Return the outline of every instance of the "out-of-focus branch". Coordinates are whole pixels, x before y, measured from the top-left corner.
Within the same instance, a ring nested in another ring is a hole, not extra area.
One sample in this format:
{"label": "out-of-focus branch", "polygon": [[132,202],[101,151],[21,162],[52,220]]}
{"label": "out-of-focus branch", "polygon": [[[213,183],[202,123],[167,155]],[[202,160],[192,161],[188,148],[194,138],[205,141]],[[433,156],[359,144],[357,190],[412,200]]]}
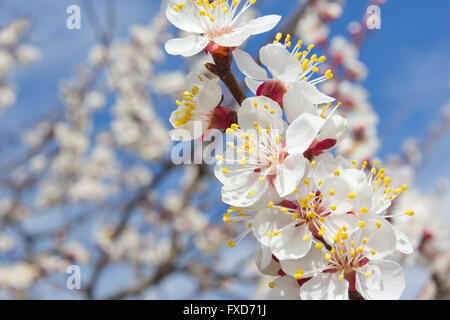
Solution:
{"label": "out-of-focus branch", "polygon": [[[150,190],[157,186],[167,175],[174,167],[173,163],[168,162],[163,168],[158,175],[154,178],[150,184],[139,189],[139,190],[131,200],[126,203],[121,211],[122,215],[120,220],[113,232],[112,236],[112,240],[116,239],[121,235],[125,228],[134,209],[146,196],[149,190]],[[103,254],[96,264],[93,271],[90,282],[88,286],[85,290],[87,298],[93,299],[93,292],[101,274],[104,268],[107,264],[109,260],[108,256],[105,254]]]}
{"label": "out-of-focus branch", "polygon": [[435,256],[433,260],[431,271],[430,278],[426,283],[418,297],[419,300],[450,300],[450,281],[449,277],[450,267],[450,252],[446,252]]}
{"label": "out-of-focus branch", "polygon": [[117,300],[122,299],[126,297],[136,295],[141,293],[149,287],[154,285],[176,270],[174,263],[178,255],[182,250],[178,243],[178,235],[175,230],[171,238],[172,248],[170,255],[166,262],[158,266],[156,272],[147,279],[141,280],[129,288],[118,292],[107,298],[107,300]]}
{"label": "out-of-focus branch", "polygon": [[[170,240],[172,244],[170,255],[165,262],[158,266],[156,271],[149,277],[145,279],[137,281],[134,285],[127,289],[118,292],[106,299],[110,300],[115,300],[124,298],[131,295],[139,294],[149,287],[156,284],[165,277],[178,269],[175,265],[176,260],[180,253],[184,251],[184,249],[178,241],[178,232],[174,229]],[[207,173],[205,165],[200,165],[197,176],[193,181],[183,192],[183,197],[180,212],[187,207],[200,179]]]}
{"label": "out-of-focus branch", "polygon": [[106,27],[102,28],[94,5],[93,6],[93,1],[84,0],[82,4],[86,7],[87,17],[89,22],[97,40],[99,42],[106,46],[113,40],[116,27],[116,0],[110,0],[106,2],[105,12],[106,20],[105,26]]}

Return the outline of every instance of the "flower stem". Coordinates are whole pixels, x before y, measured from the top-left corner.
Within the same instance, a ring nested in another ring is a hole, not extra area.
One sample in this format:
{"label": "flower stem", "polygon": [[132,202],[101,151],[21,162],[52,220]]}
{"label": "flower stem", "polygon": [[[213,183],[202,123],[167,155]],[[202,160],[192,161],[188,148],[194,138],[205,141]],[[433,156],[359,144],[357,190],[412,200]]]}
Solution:
{"label": "flower stem", "polygon": [[220,47],[210,52],[215,63],[206,63],[205,66],[209,71],[218,76],[221,80],[227,87],[240,106],[246,98],[245,94],[233,73],[231,69],[232,57],[232,49],[225,47]]}

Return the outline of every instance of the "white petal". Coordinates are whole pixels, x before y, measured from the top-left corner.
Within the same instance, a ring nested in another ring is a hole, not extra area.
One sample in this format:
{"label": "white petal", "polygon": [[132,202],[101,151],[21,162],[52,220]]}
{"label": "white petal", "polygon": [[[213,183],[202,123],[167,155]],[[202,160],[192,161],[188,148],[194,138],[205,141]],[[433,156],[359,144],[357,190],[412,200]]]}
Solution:
{"label": "white petal", "polygon": [[277,278],[274,282],[275,286],[269,292],[267,299],[272,300],[300,300],[299,291],[299,287],[297,282],[294,278],[286,276]]}
{"label": "white petal", "polygon": [[279,44],[269,44],[261,48],[260,53],[260,59],[263,64],[267,67],[274,77],[282,81],[287,82],[292,82],[296,81],[299,75],[300,71],[299,63],[287,50],[283,45]]}
{"label": "white petal", "polygon": [[190,3],[186,3],[182,10],[176,11],[173,9],[173,5],[178,5],[177,1],[172,1],[168,5],[166,9],[166,15],[168,19],[172,24],[178,28],[187,32],[200,33],[204,33],[205,30],[202,28],[198,22],[198,19],[194,18],[198,15],[194,11],[194,7]]}
{"label": "white petal", "polygon": [[335,139],[339,143],[346,135],[348,127],[348,120],[343,118],[339,115],[334,115],[328,118],[326,122],[322,128],[318,138],[318,140],[331,139]]}
{"label": "white petal", "polygon": [[320,179],[323,181],[327,178],[334,175],[334,172],[336,169],[341,170],[342,168],[340,167],[338,162],[333,155],[329,152],[325,152],[325,153],[315,157],[316,164],[314,170],[315,168],[315,174],[317,181]]}
{"label": "white petal", "polygon": [[297,153],[301,154],[306,151],[316,137],[326,120],[310,114],[302,114],[293,122],[289,126],[286,133],[286,149],[289,154]]}
{"label": "white petal", "polygon": [[[357,273],[356,278],[356,290],[367,300],[395,300],[399,299],[404,289],[405,285],[403,272],[401,266],[397,263],[393,261],[381,260],[372,260],[365,266],[361,268],[363,274]],[[370,271],[372,275],[366,278],[364,274]]]}
{"label": "white petal", "polygon": [[256,94],[257,90],[258,89],[260,85],[264,83],[263,81],[254,80],[247,77],[245,78],[245,82],[248,88],[255,94]]}
{"label": "white petal", "polygon": [[198,53],[204,49],[207,45],[209,41],[208,36],[203,36],[192,35],[185,38],[172,39],[166,42],[165,47],[167,53],[173,55],[192,56]]}
{"label": "white petal", "polygon": [[[397,243],[397,239],[392,225],[382,217],[371,216],[361,215],[360,219],[365,221],[365,226],[362,230],[361,234],[361,238],[369,237],[366,247],[372,249],[376,250],[376,255],[373,257],[381,257],[386,256],[392,254],[396,247]],[[381,225],[378,229],[376,225],[377,221],[379,221]]]}
{"label": "white petal", "polygon": [[199,86],[203,86],[204,82],[200,81],[199,76],[203,78],[203,74],[196,72],[190,72],[186,77],[186,84],[188,88],[193,88],[191,87],[195,85]]}
{"label": "white petal", "polygon": [[335,158],[338,164],[341,168],[346,168],[350,167],[350,161],[346,159],[342,156],[341,155],[337,155]]}
{"label": "white petal", "polygon": [[256,18],[246,22],[240,24],[238,28],[241,28],[246,30],[252,35],[254,35],[266,32],[272,29],[277,25],[281,18],[281,16],[277,15],[267,15],[265,16]]}
{"label": "white petal", "polygon": [[260,200],[267,190],[269,186],[268,180],[263,181],[259,181],[260,173],[253,172],[248,175],[248,180],[245,184],[239,185],[226,184],[222,188],[222,193],[223,201],[228,204],[233,206],[242,207],[248,207]]}
{"label": "white petal", "polygon": [[[282,247],[278,248],[273,248],[272,250],[275,256],[279,259],[298,259],[303,257],[309,252],[311,247],[312,239],[311,233],[306,226],[300,226],[293,228],[295,232],[292,235],[289,242],[286,242]],[[304,236],[310,236],[305,242],[303,239]],[[280,232],[280,236],[281,235],[284,230]]]}
{"label": "white petal", "polygon": [[329,263],[324,257],[324,252],[315,248],[311,248],[307,254],[302,258],[298,259],[294,259],[280,260],[281,267],[284,272],[289,275],[294,276],[299,269],[303,271],[305,274],[315,272],[320,270]]}
{"label": "white petal", "polygon": [[254,257],[255,263],[260,272],[266,275],[268,275],[277,276],[280,268],[280,264],[275,261],[272,256],[272,252],[269,248],[258,243],[255,253]]}
{"label": "white petal", "polygon": [[251,34],[248,30],[244,29],[235,29],[233,32],[225,34],[219,37],[213,39],[214,42],[219,45],[225,47],[237,47],[242,45],[251,35]]}
{"label": "white petal", "polygon": [[312,102],[303,95],[301,91],[296,87],[300,84],[294,83],[283,96],[283,107],[285,111],[288,122],[291,123],[296,119],[303,113],[316,114],[317,109]]}
{"label": "white petal", "polygon": [[[259,242],[263,245],[272,249],[281,248],[290,242],[291,238],[295,233],[294,226],[280,230],[292,222],[292,217],[288,214],[280,212],[279,208],[273,208],[271,209],[265,209],[259,212],[253,220],[252,223],[252,231]],[[268,233],[274,234],[276,230],[279,230],[279,234],[275,236],[269,236]]]}
{"label": "white petal", "polygon": [[319,91],[316,86],[313,85],[305,81],[299,81],[297,86],[297,90],[300,90],[305,97],[306,97],[314,104],[323,104],[334,101],[335,99],[324,94]]}
{"label": "white petal", "polygon": [[282,201],[275,189],[275,187],[274,189],[270,183],[269,185],[265,192],[261,197],[260,200],[256,201],[253,205],[252,203],[252,208],[259,211],[259,210],[263,210],[267,208],[269,202],[278,203]]}
{"label": "white petal", "polygon": [[[372,192],[369,186],[369,189],[368,186],[366,178],[367,177],[364,171],[355,169],[353,168],[347,168],[343,170],[342,171],[342,176],[345,178],[355,186],[358,190],[359,191],[366,192],[370,194],[372,193]],[[335,158],[340,162],[342,159],[342,157],[338,156]],[[345,168],[346,164],[346,162],[341,162],[341,166]]]}
{"label": "white petal", "polygon": [[233,56],[238,67],[241,72],[246,76],[252,79],[257,80],[267,80],[267,72],[262,67],[257,64],[249,54],[244,51],[237,48],[233,51]]}
{"label": "white petal", "polygon": [[[250,177],[253,171],[252,169],[247,170],[243,172],[241,171],[245,169],[241,164],[231,161],[229,162],[225,160],[217,164],[214,170],[215,175],[218,180],[223,184],[227,184],[235,186],[240,186],[249,183]],[[227,148],[227,151],[224,153],[227,153],[233,148]],[[227,173],[222,172],[226,171]]]}
{"label": "white petal", "polygon": [[303,284],[300,290],[300,295],[303,300],[348,300],[348,282],[344,280],[339,281],[339,274],[333,273],[322,273]]}
{"label": "white petal", "polygon": [[207,80],[204,86],[200,91],[198,98],[198,109],[204,112],[208,112],[218,106],[222,98],[222,91],[217,78],[212,80]]}
{"label": "white petal", "polygon": [[[331,205],[336,206],[336,209],[332,212],[336,214],[348,212],[352,210],[353,206],[352,200],[348,198],[348,195],[354,191],[354,186],[347,181],[342,175],[338,176],[334,176],[324,179],[321,188],[321,190],[329,201],[328,203],[331,207]],[[334,192],[334,196],[329,196],[329,192],[332,188]]]}
{"label": "white petal", "polygon": [[400,252],[405,254],[409,254],[413,253],[414,250],[412,245],[407,235],[401,231],[394,227],[393,228],[393,229],[395,233],[397,241],[396,250],[400,251]]}
{"label": "white petal", "polygon": [[289,194],[291,194],[298,185],[300,181],[303,177],[305,172],[306,161],[302,154],[291,154],[285,158],[284,162],[277,168],[277,173],[275,178],[274,185],[277,191],[281,197],[285,197]]}

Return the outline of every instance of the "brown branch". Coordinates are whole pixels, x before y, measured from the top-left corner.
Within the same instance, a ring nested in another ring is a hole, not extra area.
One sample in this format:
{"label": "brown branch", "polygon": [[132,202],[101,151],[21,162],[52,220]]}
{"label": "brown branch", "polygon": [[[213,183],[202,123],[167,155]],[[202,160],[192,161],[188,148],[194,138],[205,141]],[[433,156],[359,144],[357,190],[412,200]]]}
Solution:
{"label": "brown branch", "polygon": [[246,96],[240,85],[236,79],[231,69],[232,59],[232,50],[227,47],[221,47],[218,49],[212,49],[211,52],[212,58],[213,56],[214,63],[206,63],[205,66],[209,71],[218,76],[227,87],[240,106],[246,98]]}
{"label": "brown branch", "polygon": [[243,104],[241,103],[247,98],[236,78],[231,70],[230,70],[225,73],[219,76],[222,81],[228,88],[239,105]]}
{"label": "brown branch", "polygon": [[450,269],[450,251],[439,255],[436,255],[433,260],[431,273],[430,278],[427,282],[419,295],[417,299],[422,300],[450,300],[450,280],[448,276]]}
{"label": "brown branch", "polygon": [[[153,188],[160,183],[163,179],[175,166],[170,162],[168,162],[157,176],[153,179],[151,183],[139,189],[135,196],[128,202],[127,202],[122,210],[122,214],[121,219],[114,231],[112,235],[112,240],[116,239],[121,235],[125,228],[131,216],[136,205],[143,200],[146,196],[149,190]],[[104,268],[109,261],[108,255],[103,254],[101,258],[97,262],[94,268],[89,285],[86,287],[85,292],[88,299],[93,299],[93,291],[97,283]]]}

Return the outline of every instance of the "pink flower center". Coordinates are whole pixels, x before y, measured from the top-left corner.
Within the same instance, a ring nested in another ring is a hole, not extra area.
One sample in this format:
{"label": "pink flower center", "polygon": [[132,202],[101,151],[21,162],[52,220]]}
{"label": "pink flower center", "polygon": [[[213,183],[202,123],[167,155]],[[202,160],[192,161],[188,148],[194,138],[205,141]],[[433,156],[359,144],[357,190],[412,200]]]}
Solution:
{"label": "pink flower center", "polygon": [[226,108],[221,106],[217,106],[217,107],[212,110],[211,110],[209,114],[205,115],[206,119],[208,119],[208,127],[206,131],[202,136],[201,141],[207,136],[208,136],[209,132],[213,129],[223,130],[227,128],[231,125],[231,119],[229,113],[230,110]]}
{"label": "pink flower center", "polygon": [[321,154],[326,150],[331,148],[335,146],[337,141],[334,139],[323,139],[325,140],[317,141],[319,140],[314,140],[309,147],[304,153],[304,157],[311,161],[313,158]]}
{"label": "pink flower center", "polygon": [[265,96],[277,102],[280,106],[281,107],[283,107],[283,97],[284,95],[287,91],[287,89],[283,82],[282,82],[278,80],[271,79],[266,81],[258,87],[257,92],[256,91],[257,96]]}

